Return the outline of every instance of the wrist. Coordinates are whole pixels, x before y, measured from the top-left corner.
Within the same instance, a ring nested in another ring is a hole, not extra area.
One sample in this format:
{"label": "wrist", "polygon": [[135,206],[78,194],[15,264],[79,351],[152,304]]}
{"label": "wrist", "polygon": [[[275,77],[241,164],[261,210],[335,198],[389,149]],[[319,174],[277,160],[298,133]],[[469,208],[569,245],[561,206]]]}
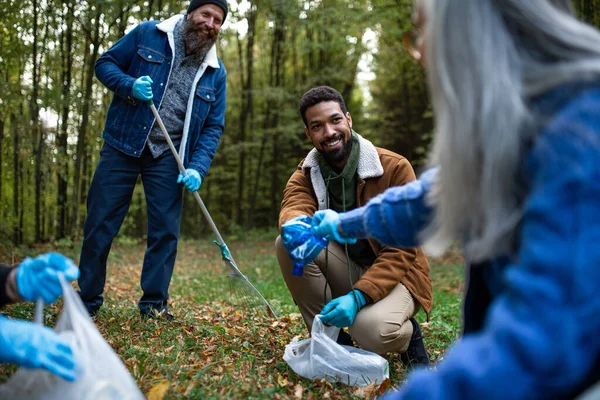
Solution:
{"label": "wrist", "polygon": [[10,272],[5,283],[5,287],[6,295],[11,302],[16,302],[23,301],[23,299],[19,293],[17,284],[16,279],[17,272],[17,268],[13,268]]}
{"label": "wrist", "polygon": [[357,300],[359,308],[359,310],[366,306],[368,304],[367,300],[367,296],[361,291],[357,289],[354,289],[354,295],[356,300]]}

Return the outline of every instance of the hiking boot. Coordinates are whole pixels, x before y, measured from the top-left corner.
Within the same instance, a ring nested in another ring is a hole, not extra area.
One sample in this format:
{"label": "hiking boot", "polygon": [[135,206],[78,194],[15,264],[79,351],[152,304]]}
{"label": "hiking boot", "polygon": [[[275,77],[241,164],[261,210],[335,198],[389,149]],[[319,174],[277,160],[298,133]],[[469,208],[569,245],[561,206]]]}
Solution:
{"label": "hiking boot", "polygon": [[336,341],[338,344],[343,345],[354,347],[354,343],[352,338],[351,335],[342,329],[341,329],[339,333],[338,337]]}
{"label": "hiking boot", "polygon": [[172,321],[174,318],[174,316],[165,310],[159,312],[158,310],[154,309],[153,309],[148,312],[144,312],[140,311],[140,316],[144,319],[157,319],[167,321]]}
{"label": "hiking boot", "polygon": [[430,364],[429,356],[424,345],[420,328],[418,322],[413,318],[409,318],[413,326],[413,331],[407,351],[400,355],[402,362],[409,372],[418,368],[428,367]]}

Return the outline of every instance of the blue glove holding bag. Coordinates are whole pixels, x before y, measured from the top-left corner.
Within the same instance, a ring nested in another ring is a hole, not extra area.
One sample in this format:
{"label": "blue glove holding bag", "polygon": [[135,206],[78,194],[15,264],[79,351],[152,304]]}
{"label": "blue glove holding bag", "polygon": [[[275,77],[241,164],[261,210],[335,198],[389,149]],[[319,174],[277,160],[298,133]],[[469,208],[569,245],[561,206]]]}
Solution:
{"label": "blue glove holding bag", "polygon": [[176,183],[183,183],[187,190],[192,193],[196,191],[200,188],[202,182],[202,178],[198,172],[194,169],[188,168],[185,172],[185,176],[181,171],[179,175]]}
{"label": "blue glove holding bag", "polygon": [[342,328],[352,325],[358,311],[368,304],[364,294],[358,290],[354,290],[345,295],[331,300],[320,312],[322,321],[327,324]]}
{"label": "blue glove holding bag", "polygon": [[62,288],[57,274],[61,271],[67,281],[73,281],[79,277],[79,270],[70,259],[58,253],[51,253],[40,255],[33,259],[28,257],[21,262],[16,271],[16,282],[19,294],[24,300],[35,301],[41,297],[47,305],[57,300],[62,293]]}
{"label": "blue glove holding bag", "polygon": [[342,237],[339,231],[340,220],[339,215],[336,211],[329,209],[315,212],[312,221],[312,233],[317,236],[326,237],[330,240],[333,240],[341,244],[353,244],[357,242],[357,238]]}
{"label": "blue glove holding bag", "polygon": [[311,218],[305,215],[302,215],[291,219],[282,225],[282,242],[287,251],[291,261],[293,262],[292,274],[296,276],[302,276],[303,272],[304,266],[313,261],[323,249],[327,247],[327,240],[319,236],[313,235],[311,231]]}
{"label": "blue glove holding bag", "polygon": [[134,81],[132,89],[132,95],[136,98],[145,101],[150,101],[153,97],[152,86],[153,80],[148,76],[142,76]]}
{"label": "blue glove holding bag", "polygon": [[47,327],[37,325],[27,321],[13,320],[0,316],[0,363],[12,363],[27,368],[43,368],[69,381],[74,381],[76,377],[76,365],[72,350],[68,343],[59,337],[57,333]]}

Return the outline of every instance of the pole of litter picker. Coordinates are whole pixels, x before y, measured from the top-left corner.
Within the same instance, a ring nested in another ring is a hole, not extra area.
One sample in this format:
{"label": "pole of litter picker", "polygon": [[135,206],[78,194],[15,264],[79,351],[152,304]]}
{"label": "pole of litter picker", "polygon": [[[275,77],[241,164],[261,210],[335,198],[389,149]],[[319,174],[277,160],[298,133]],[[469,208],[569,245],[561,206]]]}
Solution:
{"label": "pole of litter picker", "polygon": [[[149,103],[151,109],[162,132],[177,163],[180,172],[186,175],[185,168],[173,143],[155,106],[151,100]],[[193,197],[195,198],[199,205],[212,230],[216,236],[220,246],[224,246],[225,243],[222,237],[203,202],[198,192],[198,191],[193,192]]]}

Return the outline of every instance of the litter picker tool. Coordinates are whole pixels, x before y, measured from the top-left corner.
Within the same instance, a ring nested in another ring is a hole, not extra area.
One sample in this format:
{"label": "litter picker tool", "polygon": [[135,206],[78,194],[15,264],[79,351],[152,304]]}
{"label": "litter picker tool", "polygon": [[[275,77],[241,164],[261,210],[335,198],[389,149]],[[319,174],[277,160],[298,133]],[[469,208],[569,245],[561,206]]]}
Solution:
{"label": "litter picker tool", "polygon": [[[200,196],[196,190],[193,195],[217,239],[215,242],[219,247],[221,251],[222,257],[229,269],[228,275],[232,293],[242,301],[242,306],[254,308],[264,307],[267,314],[278,318],[273,309],[263,296],[240,270],[237,266],[226,244],[218,230]],[[150,100],[149,105],[176,161],[178,165],[179,171],[185,174],[185,168],[177,151],[152,100]]]}

